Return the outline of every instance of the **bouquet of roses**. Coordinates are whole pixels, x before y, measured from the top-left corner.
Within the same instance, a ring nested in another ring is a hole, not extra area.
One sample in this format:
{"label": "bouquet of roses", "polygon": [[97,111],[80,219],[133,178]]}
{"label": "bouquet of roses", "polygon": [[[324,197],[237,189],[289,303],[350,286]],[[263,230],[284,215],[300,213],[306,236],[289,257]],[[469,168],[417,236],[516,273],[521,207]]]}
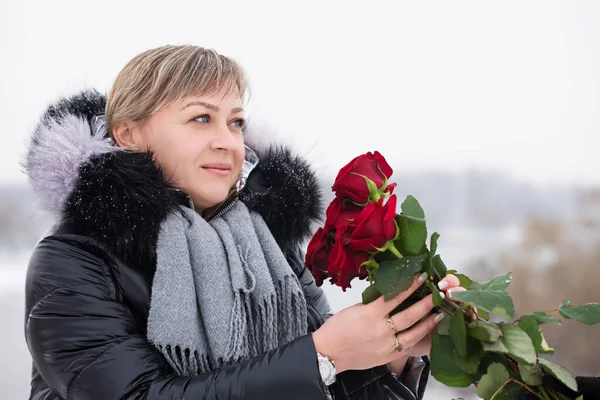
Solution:
{"label": "bouquet of roses", "polygon": [[[437,310],[447,314],[433,335],[430,358],[432,375],[440,382],[450,387],[467,387],[475,384],[479,397],[486,399],[515,399],[526,393],[540,399],[569,399],[568,393],[577,393],[577,382],[566,369],[541,357],[544,354],[553,354],[540,329],[541,324],[562,322],[550,313],[591,325],[600,322],[600,304],[590,303],[579,306],[570,305],[567,299],[555,310],[524,315],[514,322],[514,303],[506,290],[511,282],[511,273],[502,275],[485,282],[476,282],[454,270],[448,270],[437,251],[438,233],[432,233],[427,246],[427,231],[424,211],[415,198],[409,195],[401,205],[401,212],[397,213],[397,199],[393,192],[396,184],[388,182],[393,171],[379,152],[358,156],[340,170],[332,188],[336,196],[327,209],[325,225],[319,228],[308,245],[306,262],[319,286],[326,279],[346,290],[354,278],[368,279],[370,284],[362,294],[363,303],[368,304],[383,295],[386,301],[410,287],[416,274],[426,272],[428,277],[424,285],[393,311],[392,315],[408,307],[431,293]],[[453,292],[452,298],[460,303],[445,298],[437,288],[437,283],[449,272],[458,277],[465,291]],[[502,318],[503,322],[490,322],[490,313]]]}

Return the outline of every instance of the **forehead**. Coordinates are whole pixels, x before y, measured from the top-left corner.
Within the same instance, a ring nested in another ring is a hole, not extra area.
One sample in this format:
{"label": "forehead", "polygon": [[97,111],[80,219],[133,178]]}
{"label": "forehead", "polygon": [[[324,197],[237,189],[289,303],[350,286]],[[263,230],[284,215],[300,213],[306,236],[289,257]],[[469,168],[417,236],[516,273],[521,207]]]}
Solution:
{"label": "forehead", "polygon": [[183,108],[194,106],[202,106],[216,110],[213,111],[221,111],[219,110],[229,111],[233,108],[241,108],[243,101],[239,94],[235,93],[229,93],[223,90],[222,91],[204,94],[193,94],[182,97],[174,102],[173,105]]}

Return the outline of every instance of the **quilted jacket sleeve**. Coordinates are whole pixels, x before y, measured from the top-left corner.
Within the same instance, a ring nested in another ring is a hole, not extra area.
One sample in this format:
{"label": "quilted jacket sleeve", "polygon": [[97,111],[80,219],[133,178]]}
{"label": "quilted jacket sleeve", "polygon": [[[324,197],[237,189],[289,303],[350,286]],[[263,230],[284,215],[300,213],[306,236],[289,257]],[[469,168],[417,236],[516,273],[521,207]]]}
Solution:
{"label": "quilted jacket sleeve", "polygon": [[284,346],[244,363],[222,368],[209,373],[193,377],[176,376],[162,357],[147,340],[129,309],[117,299],[106,261],[99,255],[79,244],[57,237],[49,237],[40,242],[33,254],[29,266],[26,286],[27,296],[26,341],[35,366],[47,386],[45,398],[97,400],[116,399],[285,399],[291,400],[324,399],[325,393],[321,386],[313,341],[309,334]]}
{"label": "quilted jacket sleeve", "polygon": [[[337,375],[337,381],[329,388],[336,400],[341,399],[361,400],[371,399],[394,400],[415,400],[423,398],[430,370],[428,358],[410,358],[402,375],[398,377],[394,376],[386,365],[362,371],[346,371]],[[317,286],[312,275],[304,263],[303,251],[299,248],[289,254],[287,258],[298,276],[303,288],[309,309],[309,325],[316,329],[328,318],[332,315],[329,304],[323,290]]]}

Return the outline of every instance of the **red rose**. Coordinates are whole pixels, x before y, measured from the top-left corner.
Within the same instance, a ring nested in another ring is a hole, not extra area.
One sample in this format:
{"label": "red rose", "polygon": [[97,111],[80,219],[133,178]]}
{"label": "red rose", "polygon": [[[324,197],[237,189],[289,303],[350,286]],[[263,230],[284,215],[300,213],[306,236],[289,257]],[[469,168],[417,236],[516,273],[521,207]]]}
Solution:
{"label": "red rose", "polygon": [[395,238],[397,231],[397,224],[395,220],[396,214],[396,196],[392,195],[384,206],[382,198],[377,202],[369,203],[358,216],[354,223],[355,227],[351,235],[350,244],[349,244],[354,251],[376,251],[376,248],[381,248],[390,240]]}
{"label": "red rose", "polygon": [[392,194],[394,189],[397,185],[396,183],[391,183],[390,185],[389,183],[384,191],[384,193],[388,193],[386,194],[390,195]]}
{"label": "red rose", "polygon": [[[370,152],[357,157],[340,170],[332,187],[332,189],[340,199],[349,199],[355,203],[360,204],[366,204],[371,195],[366,180],[362,177],[364,176],[373,181],[378,189],[381,189],[385,181],[391,177],[393,171],[385,159],[379,152],[375,151],[375,153]],[[386,192],[391,193],[395,185],[391,185]]]}
{"label": "red rose", "polygon": [[319,228],[308,245],[305,259],[305,263],[310,270],[314,277],[317,285],[321,286],[323,282],[328,276],[328,258],[332,247],[329,241],[328,235],[323,228]]}
{"label": "red rose", "polygon": [[366,267],[360,265],[368,260],[371,256],[368,252],[362,251],[355,251],[349,245],[351,241],[350,238],[354,229],[354,223],[347,223],[339,226],[335,236],[335,242],[328,259],[329,267],[328,272],[331,279],[332,283],[342,287],[343,291],[350,287],[350,282],[356,277],[363,279],[367,277]]}
{"label": "red rose", "polygon": [[336,229],[337,226],[341,224],[345,224],[354,220],[357,218],[362,209],[359,207],[349,202],[344,202],[338,198],[335,198],[330,204],[326,211],[326,218],[324,228],[325,230]]}

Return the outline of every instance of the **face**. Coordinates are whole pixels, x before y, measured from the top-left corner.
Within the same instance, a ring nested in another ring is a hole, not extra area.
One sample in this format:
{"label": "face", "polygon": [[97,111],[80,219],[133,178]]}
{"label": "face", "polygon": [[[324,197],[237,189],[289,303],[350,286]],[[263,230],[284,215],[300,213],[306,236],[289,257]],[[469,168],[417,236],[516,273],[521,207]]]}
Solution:
{"label": "face", "polygon": [[241,97],[234,95],[225,95],[221,92],[213,95],[196,96],[188,97],[164,107],[148,118],[136,128],[136,142],[154,152],[156,162],[163,170],[165,178],[173,185],[190,195],[197,210],[201,211],[221,203],[227,196],[239,177],[245,154],[242,128],[245,123]]}

